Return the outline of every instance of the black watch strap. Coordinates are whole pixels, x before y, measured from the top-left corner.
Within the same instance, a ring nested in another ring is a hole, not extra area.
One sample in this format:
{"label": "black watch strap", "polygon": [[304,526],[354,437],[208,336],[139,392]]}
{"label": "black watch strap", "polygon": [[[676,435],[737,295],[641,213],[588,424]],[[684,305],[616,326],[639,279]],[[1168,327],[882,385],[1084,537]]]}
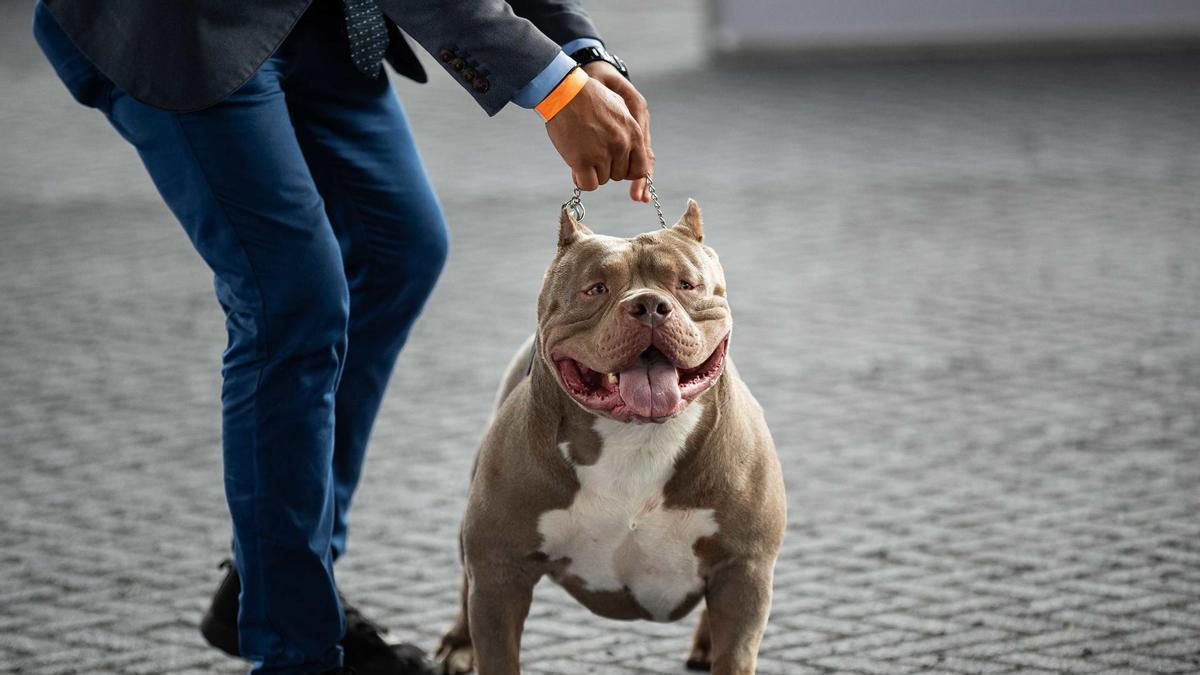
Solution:
{"label": "black watch strap", "polygon": [[629,80],[629,75],[628,70],[624,62],[617,56],[608,52],[605,48],[596,46],[588,46],[580,49],[569,55],[581,66],[596,61],[604,61],[614,66],[622,76]]}

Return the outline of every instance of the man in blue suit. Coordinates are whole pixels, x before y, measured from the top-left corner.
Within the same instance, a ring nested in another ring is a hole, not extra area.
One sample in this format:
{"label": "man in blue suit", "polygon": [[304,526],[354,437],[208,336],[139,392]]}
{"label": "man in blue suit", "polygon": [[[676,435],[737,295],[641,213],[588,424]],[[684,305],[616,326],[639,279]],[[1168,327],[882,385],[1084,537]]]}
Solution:
{"label": "man in blue suit", "polygon": [[446,225],[400,106],[380,66],[385,57],[400,74],[424,82],[425,74],[397,26],[412,35],[489,115],[511,102],[537,110],[545,120],[548,135],[582,189],[629,178],[633,200],[649,200],[643,177],[652,170],[646,105],[575,0],[485,0],[447,3],[428,0],[268,0],[246,3],[212,0],[43,0],[35,7],[34,35],[72,96],[99,110],[138,151],[156,187],[211,270],[228,331],[222,395],[225,488],[233,523],[233,563],[201,625],[210,643],[253,661],[253,673],[371,673],[420,673],[424,662],[418,650],[386,641],[380,629],[339,598],[332,563],[345,551],[348,509],[360,475],[369,433],[397,355],[439,274],[447,252]]}

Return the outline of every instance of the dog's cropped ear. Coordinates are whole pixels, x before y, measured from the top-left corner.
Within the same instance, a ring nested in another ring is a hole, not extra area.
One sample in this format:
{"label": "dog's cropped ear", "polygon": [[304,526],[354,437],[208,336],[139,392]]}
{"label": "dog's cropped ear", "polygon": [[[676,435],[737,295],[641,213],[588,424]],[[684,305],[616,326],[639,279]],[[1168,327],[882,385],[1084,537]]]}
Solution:
{"label": "dog's cropped ear", "polygon": [[558,243],[560,248],[566,247],[583,237],[592,234],[592,231],[582,224],[578,222],[567,208],[563,208],[560,215],[560,227]]}
{"label": "dog's cropped ear", "polygon": [[687,208],[685,212],[678,222],[673,227],[674,230],[689,237],[693,238],[698,242],[703,242],[703,229],[700,208],[695,200],[689,198]]}

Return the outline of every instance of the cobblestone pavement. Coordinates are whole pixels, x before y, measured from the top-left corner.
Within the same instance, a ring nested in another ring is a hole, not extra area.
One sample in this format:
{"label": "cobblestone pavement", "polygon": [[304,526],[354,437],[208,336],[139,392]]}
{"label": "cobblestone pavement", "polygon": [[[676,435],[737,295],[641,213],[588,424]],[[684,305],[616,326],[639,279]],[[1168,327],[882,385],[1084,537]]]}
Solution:
{"label": "cobblestone pavement", "polygon": [[[768,413],[786,470],[791,526],[776,577],[775,607],[762,650],[761,673],[1200,673],[1200,124],[1200,56],[1173,56],[705,70],[700,57],[698,8],[674,1],[639,10],[626,0],[596,10],[653,105],[660,192],[673,213],[692,195],[704,206],[709,237],[725,261],[737,323],[737,362]],[[74,106],[26,37],[27,2],[0,5],[4,51],[0,118],[0,670],[16,673],[237,672],[244,666],[203,646],[195,628],[229,538],[219,470],[218,367],[225,336],[207,273],[147,181],[135,155],[95,113]],[[401,632],[430,647],[456,610],[455,538],[472,454],[502,365],[532,325],[534,295],[553,248],[555,214],[569,184],[538,123],[524,110],[489,120],[445,77],[425,87],[398,82],[454,230],[451,265],[402,360],[382,413],[340,578],[348,593]],[[529,673],[679,673],[695,615],[673,626],[594,619],[554,586],[541,586],[529,621],[524,654]],[[652,212],[610,190],[587,198],[592,227],[623,236],[654,227]]]}

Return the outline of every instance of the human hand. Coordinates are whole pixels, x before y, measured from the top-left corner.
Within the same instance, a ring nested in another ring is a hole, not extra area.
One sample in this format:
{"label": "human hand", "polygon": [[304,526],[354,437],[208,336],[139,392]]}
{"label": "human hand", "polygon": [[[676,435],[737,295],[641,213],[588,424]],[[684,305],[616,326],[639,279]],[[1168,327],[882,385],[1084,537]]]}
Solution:
{"label": "human hand", "polygon": [[583,88],[546,124],[547,132],[554,146],[570,168],[576,185],[582,190],[591,191],[611,180],[620,180],[644,176],[652,167],[649,150],[640,126],[621,97],[601,82],[589,78]]}
{"label": "human hand", "polygon": [[[589,76],[599,81],[623,99],[630,113],[638,123],[641,129],[649,162],[647,173],[653,174],[655,156],[651,147],[650,116],[646,100],[627,78],[622,75],[613,65],[605,61],[594,61],[581,66]],[[630,196],[633,200],[647,203],[651,200],[644,176],[639,175],[631,181]]]}

